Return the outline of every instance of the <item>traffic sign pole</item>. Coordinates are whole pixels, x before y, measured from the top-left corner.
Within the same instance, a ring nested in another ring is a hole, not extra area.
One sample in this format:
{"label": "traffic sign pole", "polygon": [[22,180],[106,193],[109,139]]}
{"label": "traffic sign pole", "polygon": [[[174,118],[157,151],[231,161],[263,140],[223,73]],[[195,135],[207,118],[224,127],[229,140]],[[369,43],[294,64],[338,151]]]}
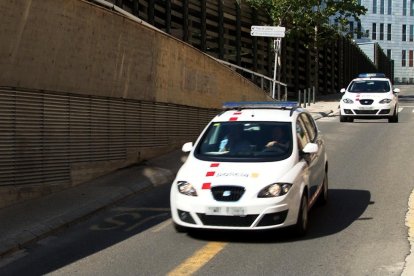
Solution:
{"label": "traffic sign pole", "polygon": [[[281,38],[278,38],[274,39],[274,45],[275,57],[274,68],[273,85],[272,96],[275,100],[276,95],[275,88],[276,88],[277,76],[277,71],[280,46],[281,42]],[[277,99],[280,100],[280,90],[278,85],[278,94]]]}
{"label": "traffic sign pole", "polygon": [[[276,94],[275,90],[277,79],[277,68],[280,48],[281,46],[281,38],[285,36],[285,27],[273,26],[251,26],[251,36],[272,37],[276,38],[273,40],[274,43],[275,58],[274,67],[273,84],[272,91],[272,98],[274,99],[276,98]],[[280,99],[280,89],[278,89],[278,93],[277,97],[279,101]]]}

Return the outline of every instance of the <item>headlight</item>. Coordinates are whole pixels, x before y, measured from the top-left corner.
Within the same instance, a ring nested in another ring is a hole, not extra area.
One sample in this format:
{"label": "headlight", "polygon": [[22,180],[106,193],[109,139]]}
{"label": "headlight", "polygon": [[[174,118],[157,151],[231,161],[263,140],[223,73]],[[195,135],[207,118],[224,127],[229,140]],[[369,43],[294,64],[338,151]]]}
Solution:
{"label": "headlight", "polygon": [[392,100],[393,99],[389,99],[387,98],[382,100],[378,103],[382,104],[386,104],[391,102]]}
{"label": "headlight", "polygon": [[178,181],[177,183],[178,191],[182,194],[190,196],[197,196],[197,193],[193,185],[186,181]]}
{"label": "headlight", "polygon": [[354,103],[354,101],[348,98],[344,98],[342,101],[345,103],[350,104]]}
{"label": "headlight", "polygon": [[261,198],[275,197],[284,195],[288,193],[292,185],[293,184],[285,183],[275,183],[266,187],[259,192],[258,197]]}

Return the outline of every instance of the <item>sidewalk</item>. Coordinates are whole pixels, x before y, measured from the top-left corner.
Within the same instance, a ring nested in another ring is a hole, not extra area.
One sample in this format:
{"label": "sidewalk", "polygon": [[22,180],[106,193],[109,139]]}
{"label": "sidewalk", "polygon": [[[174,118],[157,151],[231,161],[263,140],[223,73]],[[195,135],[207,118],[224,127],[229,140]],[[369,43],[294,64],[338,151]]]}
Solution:
{"label": "sidewalk", "polygon": [[[30,200],[0,209],[0,220],[3,227],[0,227],[0,258],[6,255],[18,250],[27,244],[44,238],[57,231],[80,221],[109,206],[113,205],[129,196],[155,186],[171,183],[176,173],[182,164],[185,154],[177,150],[144,163],[124,168],[86,183],[39,198]],[[328,97],[321,97],[320,101],[307,107],[314,117],[318,119],[336,112],[339,101],[339,96],[335,95]]]}

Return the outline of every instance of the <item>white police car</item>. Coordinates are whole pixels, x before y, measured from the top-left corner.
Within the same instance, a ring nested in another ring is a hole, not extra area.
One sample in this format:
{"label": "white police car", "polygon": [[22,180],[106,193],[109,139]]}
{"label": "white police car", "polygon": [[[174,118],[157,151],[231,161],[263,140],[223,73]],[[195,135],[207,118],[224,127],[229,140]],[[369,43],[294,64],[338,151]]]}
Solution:
{"label": "white police car", "polygon": [[328,163],[325,144],[314,120],[308,111],[297,107],[297,103],[287,102],[243,102],[224,104],[225,111],[215,117],[203,131],[195,143],[189,142],[183,145],[182,150],[189,153],[188,158],[179,171],[171,187],[170,198],[172,218],[177,231],[181,232],[192,228],[209,229],[260,230],[292,226],[298,235],[305,234],[308,226],[308,209],[317,202],[325,204],[328,196]]}
{"label": "white police car", "polygon": [[357,78],[352,80],[346,89],[345,88],[341,89],[341,93],[344,93],[340,102],[340,122],[351,122],[355,119],[382,119],[386,118],[389,122],[394,123],[398,122],[398,93],[401,91],[397,88],[393,89],[392,82],[381,73],[371,73],[367,74],[360,74]]}

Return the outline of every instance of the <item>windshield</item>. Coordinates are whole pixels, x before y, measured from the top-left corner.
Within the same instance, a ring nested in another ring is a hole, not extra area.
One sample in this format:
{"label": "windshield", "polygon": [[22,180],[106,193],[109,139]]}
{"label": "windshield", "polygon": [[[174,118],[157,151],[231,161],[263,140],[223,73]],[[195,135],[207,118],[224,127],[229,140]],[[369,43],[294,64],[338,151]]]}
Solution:
{"label": "windshield", "polygon": [[226,161],[239,161],[243,162],[254,161],[259,162],[283,160],[289,157],[292,151],[292,134],[291,123],[287,122],[221,122],[211,123],[207,130],[201,139],[194,153],[196,157],[203,160]]}
{"label": "windshield", "polygon": [[390,90],[390,85],[388,81],[386,80],[357,80],[359,81],[354,81],[349,85],[348,90],[349,92],[364,93],[380,93],[389,92]]}

